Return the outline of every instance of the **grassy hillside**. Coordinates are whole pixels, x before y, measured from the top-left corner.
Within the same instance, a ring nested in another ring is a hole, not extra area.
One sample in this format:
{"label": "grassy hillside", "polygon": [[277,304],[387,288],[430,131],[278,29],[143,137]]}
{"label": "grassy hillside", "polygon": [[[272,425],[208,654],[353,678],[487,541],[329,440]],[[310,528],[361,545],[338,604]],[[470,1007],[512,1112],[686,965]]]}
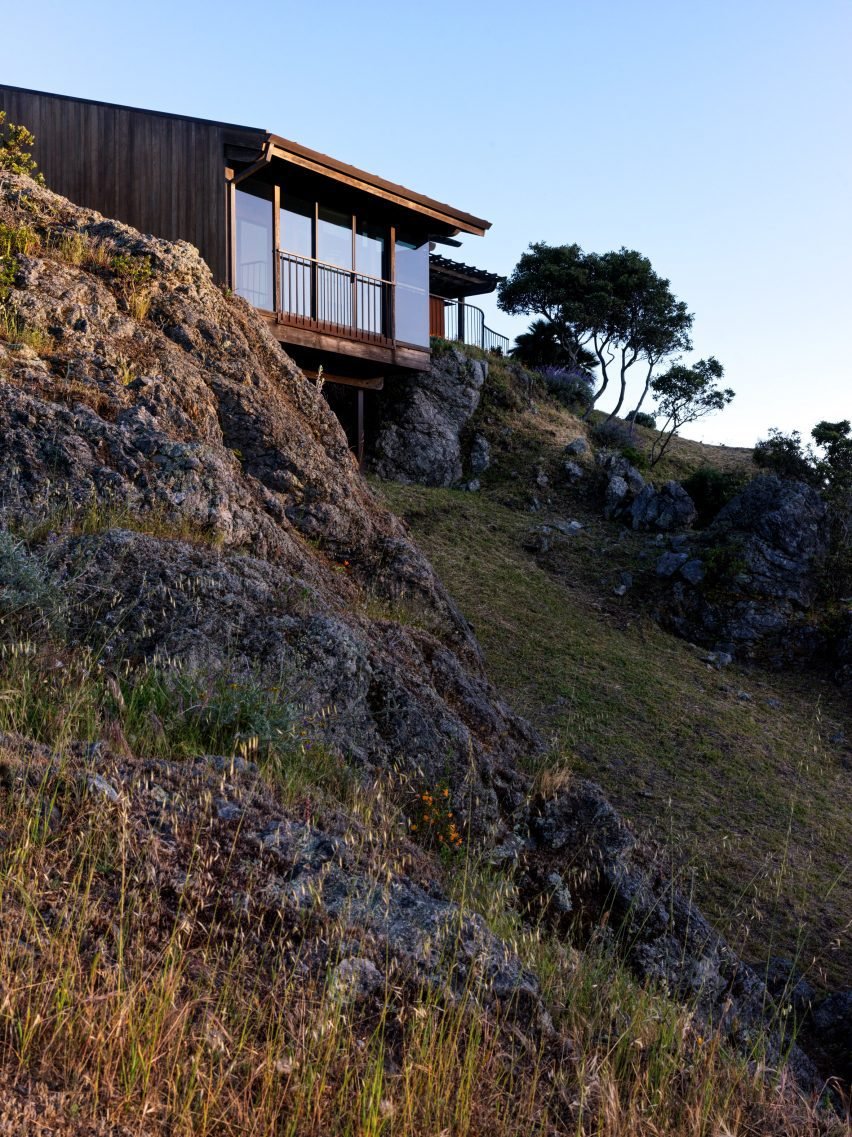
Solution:
{"label": "grassy hillside", "polygon": [[[754,963],[775,955],[795,958],[817,984],[848,985],[852,972],[848,915],[852,910],[852,816],[850,812],[852,715],[832,683],[814,674],[775,674],[733,666],[721,672],[702,661],[705,653],[659,630],[645,603],[654,590],[653,558],[647,559],[647,538],[603,520],[592,493],[568,488],[558,473],[563,445],[586,429],[571,413],[538,392],[531,406],[511,385],[511,376],[501,369],[483,412],[483,425],[494,441],[496,461],[479,494],[382,484],[379,491],[410,526],[472,624],[485,650],[490,676],[517,710],[530,718],[549,739],[546,767],[572,770],[598,780],[627,816],[662,843],[698,901]],[[748,468],[750,452],[679,440],[655,475],[680,478],[711,461],[719,470]],[[585,528],[542,557],[524,551],[521,540],[531,526],[554,518],[581,520]],[[635,580],[623,598],[613,591],[626,570]],[[534,498],[542,508],[528,512]]]}

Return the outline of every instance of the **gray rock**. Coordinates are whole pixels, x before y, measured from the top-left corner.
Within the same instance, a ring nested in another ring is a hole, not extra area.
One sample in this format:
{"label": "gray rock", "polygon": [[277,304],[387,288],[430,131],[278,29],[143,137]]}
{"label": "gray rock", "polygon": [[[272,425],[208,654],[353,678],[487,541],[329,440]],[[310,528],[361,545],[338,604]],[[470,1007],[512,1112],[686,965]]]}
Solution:
{"label": "gray rock", "polygon": [[538,554],[542,554],[548,552],[552,546],[552,529],[548,526],[538,526],[529,530],[522,540],[522,547],[526,550]]}
{"label": "gray rock", "polygon": [[708,653],[702,657],[702,661],[712,665],[719,669],[729,666],[733,660],[733,656],[729,653],[722,651],[714,651]]}
{"label": "gray rock", "polygon": [[[430,371],[397,378],[386,391],[381,404],[381,419],[369,459],[372,469],[382,477],[402,482],[447,487],[459,482],[463,475],[462,432],[479,405],[482,388],[487,375],[488,363],[466,356],[463,350],[454,348],[444,353],[433,355]],[[485,456],[480,446],[478,453],[480,459]],[[481,472],[470,465],[474,474]]]}
{"label": "gray rock", "polygon": [[329,984],[332,991],[345,1001],[350,1000],[359,1001],[384,990],[386,982],[385,978],[373,962],[368,959],[357,957],[349,957],[341,960],[331,973]]}
{"label": "gray rock", "polygon": [[618,515],[625,503],[629,493],[629,487],[627,481],[619,475],[610,477],[606,490],[604,508],[606,518],[612,518]]}
{"label": "gray rock", "polygon": [[86,783],[88,791],[93,795],[103,798],[115,804],[121,803],[121,796],[118,791],[109,781],[99,774],[95,773],[88,773],[86,776]]}
{"label": "gray rock", "polygon": [[569,482],[573,484],[581,480],[584,476],[584,468],[574,461],[565,461],[562,467],[564,473]]}
{"label": "gray rock", "polygon": [[[662,987],[694,1009],[701,1020],[709,1022],[736,1046],[747,1050],[766,1034],[769,1061],[780,1062],[789,1049],[789,1064],[803,1088],[816,1089],[822,1084],[810,1059],[778,1030],[775,1008],[762,980],[746,965],[683,894],[677,890],[668,874],[660,874],[656,863],[594,784],[577,779],[566,789],[551,796],[534,798],[528,807],[527,844],[518,879],[522,898],[534,909],[537,905],[558,927],[592,930],[604,917],[629,966],[641,979]],[[570,891],[571,915],[562,917],[551,902],[558,882]]]}
{"label": "gray rock", "polygon": [[472,438],[469,459],[470,472],[476,477],[486,471],[491,463],[491,452],[490,445],[486,437],[477,432]]}
{"label": "gray rock", "polygon": [[583,436],[578,436],[566,445],[564,449],[565,454],[573,456],[579,456],[588,452],[589,448],[587,440]]}
{"label": "gray rock", "polygon": [[576,520],[571,520],[566,522],[562,521],[555,521],[551,523],[552,528],[564,535],[572,536],[582,531],[584,528],[583,524]]}
{"label": "gray rock", "polygon": [[819,494],[809,486],[766,475],[753,479],[742,492],[723,508],[706,531],[696,540],[695,559],[706,562],[712,556],[714,567],[712,591],[703,579],[677,585],[661,611],[662,621],[673,630],[695,642],[717,645],[723,644],[740,658],[753,659],[776,666],[797,662],[805,663],[827,651],[827,641],[814,608],[818,595],[820,570],[829,548],[830,532],[826,507]]}
{"label": "gray rock", "polygon": [[656,574],[661,577],[671,577],[680,570],[686,563],[688,559],[688,554],[668,551],[662,554],[658,559],[656,563]]}
{"label": "gray rock", "polygon": [[661,532],[668,532],[690,526],[697,515],[696,508],[690,497],[679,483],[671,481],[666,483],[659,489],[649,484],[643,487],[632,502],[630,509],[630,517],[632,528],[636,530],[655,530]]}
{"label": "gray rock", "polygon": [[703,561],[697,558],[693,558],[686,561],[680,568],[680,575],[691,584],[696,585],[701,583],[705,576],[705,570]]}

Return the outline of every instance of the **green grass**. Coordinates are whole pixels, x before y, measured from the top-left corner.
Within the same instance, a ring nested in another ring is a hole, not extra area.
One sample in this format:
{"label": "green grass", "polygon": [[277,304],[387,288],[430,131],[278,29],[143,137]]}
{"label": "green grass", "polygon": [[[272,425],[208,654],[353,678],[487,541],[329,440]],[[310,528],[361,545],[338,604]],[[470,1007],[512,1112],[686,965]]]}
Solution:
{"label": "green grass", "polygon": [[852,816],[847,808],[850,776],[828,738],[843,729],[852,734],[850,715],[833,687],[815,676],[776,675],[733,668],[720,672],[701,662],[701,653],[662,631],[633,601],[612,596],[621,568],[642,572],[635,535],[618,533],[581,506],[570,514],[588,521],[583,534],[566,540],[544,567],[520,547],[521,535],[540,518],[505,507],[492,497],[382,483],[379,491],[412,526],[413,533],[471,622],[484,649],[490,677],[515,708],[538,726],[548,740],[547,765],[565,765],[600,782],[620,809],[640,828],[661,840],[693,882],[699,903],[758,965],[771,954],[795,957],[817,982],[843,983],[852,971],[852,947],[844,926],[852,907]]}

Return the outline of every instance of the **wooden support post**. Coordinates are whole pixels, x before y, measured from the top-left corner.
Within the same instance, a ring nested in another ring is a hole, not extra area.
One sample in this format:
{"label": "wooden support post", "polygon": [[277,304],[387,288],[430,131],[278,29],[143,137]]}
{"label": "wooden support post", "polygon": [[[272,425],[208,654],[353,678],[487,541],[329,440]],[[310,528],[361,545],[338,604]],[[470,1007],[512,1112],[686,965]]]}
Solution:
{"label": "wooden support post", "polygon": [[273,188],[273,311],[278,314],[283,308],[282,301],[280,244],[281,246],[280,219],[280,186],[276,183]]}
{"label": "wooden support post", "polygon": [[465,343],[465,322],[466,310],[464,298],[459,298],[457,302],[458,334],[457,338],[461,343]]}
{"label": "wooden support post", "polygon": [[363,469],[364,463],[365,440],[364,435],[364,391],[360,387],[357,391],[357,454],[359,469]]}

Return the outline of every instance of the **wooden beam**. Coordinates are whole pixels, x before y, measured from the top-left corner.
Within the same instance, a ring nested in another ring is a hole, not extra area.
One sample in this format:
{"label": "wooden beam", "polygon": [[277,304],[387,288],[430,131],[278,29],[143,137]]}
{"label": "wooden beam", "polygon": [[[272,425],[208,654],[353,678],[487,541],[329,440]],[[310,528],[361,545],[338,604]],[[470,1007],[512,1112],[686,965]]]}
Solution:
{"label": "wooden beam", "polygon": [[[323,370],[323,380],[327,382],[369,390],[381,391],[384,387],[384,377],[363,378],[333,374]],[[304,375],[310,379],[315,380],[319,379],[319,373],[315,370],[302,368]]]}
{"label": "wooden beam", "polygon": [[246,169],[233,177],[233,184],[236,186],[256,173],[268,165],[273,156],[274,149],[271,143],[267,141],[264,144],[264,148],[261,157]]}
{"label": "wooden beam", "polygon": [[363,470],[365,451],[364,420],[364,390],[359,388],[357,392],[357,456],[359,468]]}
{"label": "wooden beam", "polygon": [[258,309],[259,314],[266,319],[269,329],[278,341],[285,345],[308,348],[332,354],[336,354],[416,371],[428,371],[431,365],[430,349],[398,344],[388,345],[369,343],[293,325],[278,322],[274,315]]}
{"label": "wooden beam", "polygon": [[281,269],[280,246],[280,186],[276,183],[273,188],[273,309],[277,311],[281,305],[281,284],[280,279]]}

